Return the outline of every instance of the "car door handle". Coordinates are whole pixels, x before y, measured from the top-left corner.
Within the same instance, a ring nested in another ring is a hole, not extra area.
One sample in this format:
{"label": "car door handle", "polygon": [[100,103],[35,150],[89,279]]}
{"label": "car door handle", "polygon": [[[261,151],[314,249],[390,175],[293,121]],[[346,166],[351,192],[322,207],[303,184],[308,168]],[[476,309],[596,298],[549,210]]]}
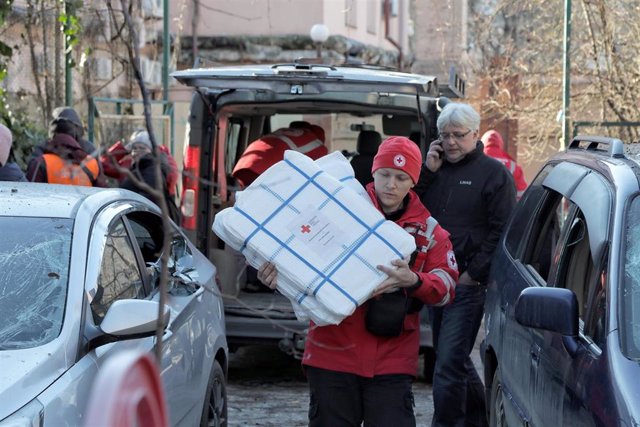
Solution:
{"label": "car door handle", "polygon": [[540,362],[540,356],[541,348],[537,345],[533,345],[530,352],[532,364],[535,366],[538,366]]}
{"label": "car door handle", "polygon": [[532,363],[535,365],[538,365],[540,361],[540,357],[539,353],[532,351],[531,354]]}

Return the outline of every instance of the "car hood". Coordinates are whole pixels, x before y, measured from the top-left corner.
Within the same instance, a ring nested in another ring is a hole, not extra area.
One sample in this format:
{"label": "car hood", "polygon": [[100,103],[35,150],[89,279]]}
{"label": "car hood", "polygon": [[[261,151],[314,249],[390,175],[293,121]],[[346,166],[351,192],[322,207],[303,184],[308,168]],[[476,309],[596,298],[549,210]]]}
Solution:
{"label": "car hood", "polygon": [[32,400],[55,381],[67,368],[63,351],[56,351],[53,345],[47,345],[39,347],[20,350],[0,351],[0,403],[0,421]]}

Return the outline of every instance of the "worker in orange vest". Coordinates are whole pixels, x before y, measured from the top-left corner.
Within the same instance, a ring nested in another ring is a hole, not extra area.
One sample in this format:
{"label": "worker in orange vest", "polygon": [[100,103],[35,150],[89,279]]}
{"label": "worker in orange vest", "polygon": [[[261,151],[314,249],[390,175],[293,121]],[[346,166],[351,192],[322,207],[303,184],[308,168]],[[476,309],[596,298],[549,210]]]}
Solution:
{"label": "worker in orange vest", "polygon": [[287,128],[281,128],[270,134],[265,135],[254,141],[248,146],[233,169],[232,175],[244,189],[248,186],[261,174],[268,168],[282,159],[286,150],[294,150],[302,153],[315,160],[327,154],[328,150],[324,144],[324,130],[319,126],[302,121],[295,121]]}
{"label": "worker in orange vest", "polygon": [[42,147],[43,153],[31,159],[27,168],[27,177],[30,181],[54,184],[61,184],[85,186],[106,186],[106,182],[97,159],[87,154],[77,140],[70,135],[63,133],[56,133]]}

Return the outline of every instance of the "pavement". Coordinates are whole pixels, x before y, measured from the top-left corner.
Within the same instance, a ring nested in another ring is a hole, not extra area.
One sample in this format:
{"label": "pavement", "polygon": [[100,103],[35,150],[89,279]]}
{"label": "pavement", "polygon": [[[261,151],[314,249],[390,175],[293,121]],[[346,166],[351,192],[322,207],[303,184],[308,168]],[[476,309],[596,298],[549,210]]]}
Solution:
{"label": "pavement", "polygon": [[[308,388],[299,362],[281,352],[275,346],[258,345],[243,347],[230,355],[229,373],[227,389],[228,401],[228,427],[252,426],[271,427],[302,427],[308,425]],[[413,389],[416,407],[414,409],[417,427],[426,427],[430,425],[433,411],[432,388],[422,377],[422,357],[421,357],[417,380],[414,384]],[[485,331],[482,326],[471,357],[482,378],[482,367],[478,348]]]}

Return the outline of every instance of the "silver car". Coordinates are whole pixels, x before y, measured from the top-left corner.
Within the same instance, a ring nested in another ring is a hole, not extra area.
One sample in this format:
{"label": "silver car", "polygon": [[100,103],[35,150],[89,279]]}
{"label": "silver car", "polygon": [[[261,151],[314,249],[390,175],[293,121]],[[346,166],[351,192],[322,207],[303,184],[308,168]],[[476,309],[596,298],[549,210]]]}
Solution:
{"label": "silver car", "polygon": [[85,415],[95,377],[105,362],[122,350],[153,352],[159,306],[160,258],[165,231],[170,239],[168,291],[160,370],[171,426],[226,425],[226,380],[228,353],[224,325],[224,312],[216,281],[216,267],[195,248],[174,224],[164,231],[158,207],[145,198],[129,191],[28,183],[0,183],[0,378],[0,426],[63,425],[86,425]]}

